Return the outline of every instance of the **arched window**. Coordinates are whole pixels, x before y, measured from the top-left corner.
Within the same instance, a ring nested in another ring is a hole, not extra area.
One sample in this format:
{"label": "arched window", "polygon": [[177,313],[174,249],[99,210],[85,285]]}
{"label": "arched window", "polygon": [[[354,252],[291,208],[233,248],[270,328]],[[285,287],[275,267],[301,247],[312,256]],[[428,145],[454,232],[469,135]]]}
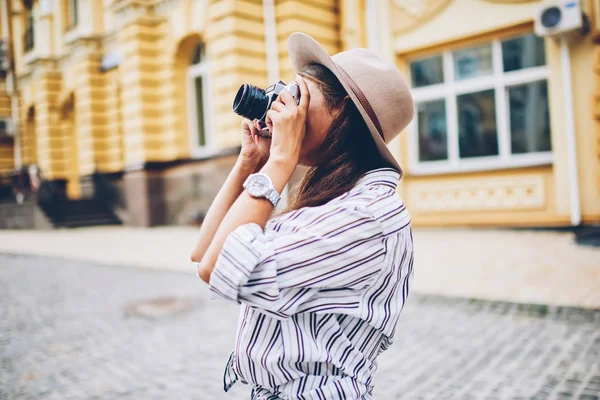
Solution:
{"label": "arched window", "polygon": [[187,71],[188,105],[189,122],[192,146],[194,150],[203,150],[212,145],[209,132],[210,121],[209,104],[210,95],[209,86],[209,65],[206,59],[203,44],[198,44],[191,55],[190,64]]}
{"label": "arched window", "polygon": [[63,27],[65,31],[71,30],[77,26],[78,22],[78,0],[63,0]]}
{"label": "arched window", "polygon": [[33,50],[35,42],[34,41],[34,25],[33,4],[33,0],[24,0],[23,3],[24,8],[23,11],[23,24],[24,28],[23,39],[23,44],[24,52],[27,52]]}

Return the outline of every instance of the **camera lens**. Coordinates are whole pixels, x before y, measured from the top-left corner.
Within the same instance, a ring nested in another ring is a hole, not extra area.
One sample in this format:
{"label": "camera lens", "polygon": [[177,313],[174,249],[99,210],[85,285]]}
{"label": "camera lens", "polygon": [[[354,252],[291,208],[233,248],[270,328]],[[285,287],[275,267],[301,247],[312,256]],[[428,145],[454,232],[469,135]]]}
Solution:
{"label": "camera lens", "polygon": [[262,118],[266,112],[268,105],[268,99],[264,90],[249,84],[245,84],[241,86],[236,95],[233,104],[233,111],[237,114],[252,120]]}
{"label": "camera lens", "polygon": [[548,9],[544,10],[541,16],[541,23],[544,27],[548,28],[552,28],[559,24],[561,19],[562,15],[560,8],[553,6],[555,7],[549,7]]}

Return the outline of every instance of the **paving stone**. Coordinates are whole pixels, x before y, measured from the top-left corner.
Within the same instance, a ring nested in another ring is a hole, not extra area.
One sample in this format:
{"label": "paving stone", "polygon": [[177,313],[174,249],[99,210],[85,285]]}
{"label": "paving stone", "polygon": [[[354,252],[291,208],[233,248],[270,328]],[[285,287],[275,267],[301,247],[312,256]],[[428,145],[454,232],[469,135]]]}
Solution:
{"label": "paving stone", "polygon": [[[234,342],[238,308],[234,305],[210,300],[207,288],[193,274],[115,267],[49,258],[0,255],[0,399],[233,399],[249,399],[249,388],[238,383],[227,395],[222,390],[222,370]],[[417,295],[412,294],[404,310],[396,336],[396,343],[380,357],[375,382],[375,399],[427,400],[450,399],[465,400],[556,399],[600,400],[600,311],[560,307],[545,307]],[[128,307],[138,302],[169,297],[191,300],[190,307],[175,314],[149,318],[128,313]]]}

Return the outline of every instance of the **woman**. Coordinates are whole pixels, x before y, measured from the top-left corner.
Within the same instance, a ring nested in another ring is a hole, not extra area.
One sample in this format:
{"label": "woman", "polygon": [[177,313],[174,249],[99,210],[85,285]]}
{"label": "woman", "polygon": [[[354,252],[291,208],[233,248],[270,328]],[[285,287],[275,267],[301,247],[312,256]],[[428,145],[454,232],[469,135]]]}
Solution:
{"label": "woman", "polygon": [[[219,297],[242,304],[236,344],[225,370],[225,391],[238,380],[252,384],[252,399],[372,399],[376,357],[392,343],[398,317],[406,299],[412,274],[413,250],[409,215],[395,191],[402,170],[385,145],[410,122],[414,113],[409,89],[397,69],[368,50],[355,49],[330,57],[318,43],[304,34],[295,33],[289,39],[289,52],[296,71],[301,95],[299,105],[288,91],[283,91],[268,112],[266,122],[272,134],[271,140],[258,136],[255,124],[244,119],[242,151],[235,166],[211,207],[200,231],[200,239],[190,258],[198,264],[198,274]],[[287,212],[268,221],[281,192],[290,179],[297,165],[311,166]]]}

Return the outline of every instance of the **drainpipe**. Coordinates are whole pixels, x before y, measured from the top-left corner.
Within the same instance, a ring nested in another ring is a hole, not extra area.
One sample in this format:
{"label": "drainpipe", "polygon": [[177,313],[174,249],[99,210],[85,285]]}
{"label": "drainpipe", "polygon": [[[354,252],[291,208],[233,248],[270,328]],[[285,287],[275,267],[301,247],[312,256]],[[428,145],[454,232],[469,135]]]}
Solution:
{"label": "drainpipe", "polygon": [[[265,41],[267,68],[267,76],[269,85],[279,81],[280,77],[278,47],[276,24],[275,4],[275,0],[262,0],[265,31]],[[288,186],[287,184],[281,194],[281,199],[276,210],[280,212],[283,208],[287,208],[288,202]]]}
{"label": "drainpipe", "polygon": [[576,138],[574,111],[572,88],[571,62],[569,50],[569,46],[567,38],[563,35],[560,39],[560,48],[564,103],[565,109],[565,130],[567,138],[567,159],[569,178],[570,210],[571,218],[571,225],[576,226],[581,225],[581,215],[580,202],[579,183],[577,167]]}
{"label": "drainpipe", "polygon": [[[7,74],[6,80],[8,93],[11,99],[11,117],[13,126],[14,138],[14,157],[15,169],[20,169],[22,165],[21,152],[21,146],[19,130],[19,120],[18,99],[16,91],[16,78],[14,72],[14,66],[11,65]],[[0,15],[2,26],[2,38],[11,44],[8,14],[8,1],[1,1]],[[10,48],[9,52],[13,50]]]}

